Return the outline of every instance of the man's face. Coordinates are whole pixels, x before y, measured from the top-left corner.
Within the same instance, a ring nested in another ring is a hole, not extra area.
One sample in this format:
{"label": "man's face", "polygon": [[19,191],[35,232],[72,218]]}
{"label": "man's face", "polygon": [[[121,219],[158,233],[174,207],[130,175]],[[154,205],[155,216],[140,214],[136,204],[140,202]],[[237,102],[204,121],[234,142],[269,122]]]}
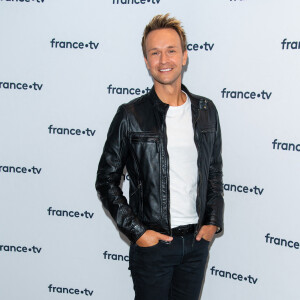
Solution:
{"label": "man's face", "polygon": [[178,33],[173,29],[167,28],[165,29],[160,29],[152,31],[148,34],[145,44],[146,48],[146,56],[145,61],[146,65],[154,80],[156,84],[158,83],[162,85],[173,85],[177,83],[181,83],[181,77],[182,67],[186,64],[187,58],[187,51],[182,52],[181,42]]}

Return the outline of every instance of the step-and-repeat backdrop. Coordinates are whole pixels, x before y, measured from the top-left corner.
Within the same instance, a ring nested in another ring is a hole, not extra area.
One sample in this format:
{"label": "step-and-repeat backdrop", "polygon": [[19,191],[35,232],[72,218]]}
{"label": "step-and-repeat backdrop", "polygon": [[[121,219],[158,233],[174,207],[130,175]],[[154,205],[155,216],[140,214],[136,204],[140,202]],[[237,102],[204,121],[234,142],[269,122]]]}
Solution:
{"label": "step-and-repeat backdrop", "polygon": [[[211,98],[219,110],[223,139],[225,209],[225,228],[223,234],[215,239],[212,245],[201,299],[264,300],[300,300],[299,279],[300,254],[299,213],[300,208],[299,183],[300,144],[299,125],[300,39],[299,0],[184,0],[0,0],[0,137],[0,298],[6,300],[87,299],[133,299],[134,295],[128,265],[128,240],[118,232],[114,223],[102,206],[94,188],[97,167],[109,125],[119,105],[147,92],[153,84],[144,64],[140,43],[144,27],[154,15],[167,12],[181,20],[187,33],[189,62],[182,80],[191,92]],[[128,195],[128,178],[124,176],[124,194]]]}

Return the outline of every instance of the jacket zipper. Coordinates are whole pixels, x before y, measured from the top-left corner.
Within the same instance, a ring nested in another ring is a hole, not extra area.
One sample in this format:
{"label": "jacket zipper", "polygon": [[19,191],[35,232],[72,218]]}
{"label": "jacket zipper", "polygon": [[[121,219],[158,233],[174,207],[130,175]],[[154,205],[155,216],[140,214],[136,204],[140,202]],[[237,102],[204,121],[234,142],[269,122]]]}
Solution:
{"label": "jacket zipper", "polygon": [[138,180],[138,185],[136,189],[133,193],[130,194],[130,197],[137,193],[140,188],[142,183],[140,182],[142,181]]}
{"label": "jacket zipper", "polygon": [[141,200],[140,205],[141,219],[142,221],[143,211],[143,189],[142,182],[140,179],[139,183],[140,193]]}
{"label": "jacket zipper", "polygon": [[166,161],[167,183],[167,196],[168,214],[168,220],[169,226],[170,236],[172,236],[171,219],[170,212],[170,184],[169,167],[169,157],[167,149],[167,144],[168,138],[167,140],[166,125],[166,117],[167,111],[164,116],[163,127],[164,134],[165,140],[164,146],[165,146]]}
{"label": "jacket zipper", "polygon": [[[194,142],[195,142],[198,154],[197,156],[197,160],[198,176],[199,176],[197,182],[197,190],[196,203],[199,196],[199,190],[201,182],[201,176],[200,167],[198,164],[198,163],[200,152],[199,146],[196,138],[197,136],[199,141],[199,137],[196,131],[196,124],[198,120],[199,116],[199,107],[197,110],[197,117],[194,123],[193,122],[194,136]],[[196,237],[198,233],[199,227],[199,218],[198,221],[194,234],[193,242],[192,243],[192,247],[193,247],[195,240]]]}

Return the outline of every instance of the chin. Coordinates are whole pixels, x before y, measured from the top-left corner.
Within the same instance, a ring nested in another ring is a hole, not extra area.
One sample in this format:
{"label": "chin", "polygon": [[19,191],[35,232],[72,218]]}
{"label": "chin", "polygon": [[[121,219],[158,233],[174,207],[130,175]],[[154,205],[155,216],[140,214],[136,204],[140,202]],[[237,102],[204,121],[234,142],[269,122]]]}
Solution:
{"label": "chin", "polygon": [[153,79],[159,83],[164,85],[168,85],[172,84],[176,82],[180,76],[179,76],[175,78],[164,79],[159,77],[154,77],[153,75]]}

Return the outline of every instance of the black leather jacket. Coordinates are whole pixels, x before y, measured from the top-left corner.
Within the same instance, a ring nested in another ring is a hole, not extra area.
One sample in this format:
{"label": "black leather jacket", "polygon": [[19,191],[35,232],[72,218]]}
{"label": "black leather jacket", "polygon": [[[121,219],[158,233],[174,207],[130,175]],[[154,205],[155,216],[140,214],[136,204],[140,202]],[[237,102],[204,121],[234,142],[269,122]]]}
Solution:
{"label": "black leather jacket", "polygon": [[[165,234],[172,235],[170,220],[169,161],[167,149],[167,139],[165,118],[169,105],[159,100],[153,87],[149,93],[120,106],[110,126],[98,168],[96,183],[96,188],[103,204],[116,222],[119,229],[134,243],[148,228]],[[198,177],[196,207],[199,218],[196,234],[201,226],[210,224],[218,226],[222,231],[223,223],[223,194],[221,144],[221,134],[217,111],[212,101],[206,98],[191,94],[183,84],[182,89],[189,95],[191,102],[194,133],[194,139],[198,152]],[[129,197],[129,205],[119,186],[123,171],[125,165],[130,178]]]}

